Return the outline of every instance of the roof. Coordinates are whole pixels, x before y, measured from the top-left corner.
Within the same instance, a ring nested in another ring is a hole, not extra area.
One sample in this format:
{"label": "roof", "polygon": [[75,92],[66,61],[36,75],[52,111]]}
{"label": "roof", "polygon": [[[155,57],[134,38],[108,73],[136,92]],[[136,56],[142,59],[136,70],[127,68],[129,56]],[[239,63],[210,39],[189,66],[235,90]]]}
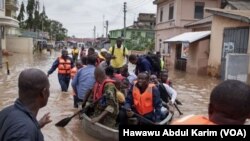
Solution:
{"label": "roof", "polygon": [[211,24],[212,22],[212,20],[213,16],[209,16],[207,17],[206,17],[200,20],[186,24],[185,27],[190,27],[204,24]]}
{"label": "roof", "polygon": [[211,31],[203,31],[199,32],[187,32],[176,36],[171,38],[164,41],[164,43],[178,42],[191,43],[197,41],[210,35],[211,33]]}
{"label": "roof", "polygon": [[250,1],[248,0],[227,0],[228,5],[230,5],[239,10],[250,10]]}
{"label": "roof", "polygon": [[229,18],[236,20],[242,21],[243,22],[250,23],[250,10],[229,10],[225,9],[211,8],[205,8],[206,11],[215,15],[221,16]]}

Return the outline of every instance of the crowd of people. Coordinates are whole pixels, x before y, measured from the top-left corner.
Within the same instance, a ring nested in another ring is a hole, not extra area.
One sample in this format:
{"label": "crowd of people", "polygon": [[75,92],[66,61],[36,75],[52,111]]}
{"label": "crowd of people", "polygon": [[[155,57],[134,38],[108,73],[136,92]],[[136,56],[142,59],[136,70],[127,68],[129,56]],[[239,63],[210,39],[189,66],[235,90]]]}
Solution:
{"label": "crowd of people", "polygon": [[[56,59],[46,74],[38,69],[27,69],[21,72],[18,81],[18,92],[19,96],[15,102],[15,104],[4,109],[0,113],[0,141],[24,139],[42,141],[44,137],[39,129],[51,122],[49,113],[45,114],[41,120],[37,121],[36,117],[40,108],[46,106],[50,94],[49,90],[50,84],[48,78],[57,68],[58,71],[58,78],[62,92],[67,92],[70,84],[70,80],[72,80],[71,85],[73,89],[74,100],[72,105],[76,108],[89,108],[94,109],[90,116],[92,124],[98,122],[110,127],[115,128],[119,125],[131,124],[130,119],[136,119],[136,124],[157,124],[163,120],[169,113],[174,113],[173,105],[176,105],[177,93],[168,78],[168,71],[165,69],[159,56],[160,63],[159,67],[153,62],[155,58],[150,58],[146,55],[133,55],[128,56],[128,51],[122,44],[121,38],[118,38],[115,46],[110,47],[109,51],[103,48],[99,53],[96,53],[94,48],[89,48],[87,52],[82,47],[81,51],[74,49],[72,53],[74,59],[70,58],[67,50],[63,49],[61,56]],[[246,120],[250,115],[250,86],[242,82],[235,80],[228,80],[223,82],[214,88],[211,93],[208,109],[208,117],[201,115],[189,115],[179,119],[173,119],[171,124],[204,124],[202,125],[244,124]],[[128,61],[136,66],[135,73],[128,71]],[[81,60],[77,60],[76,54],[80,56]],[[94,106],[90,107],[90,103],[96,103]],[[87,104],[82,102],[88,100]]]}

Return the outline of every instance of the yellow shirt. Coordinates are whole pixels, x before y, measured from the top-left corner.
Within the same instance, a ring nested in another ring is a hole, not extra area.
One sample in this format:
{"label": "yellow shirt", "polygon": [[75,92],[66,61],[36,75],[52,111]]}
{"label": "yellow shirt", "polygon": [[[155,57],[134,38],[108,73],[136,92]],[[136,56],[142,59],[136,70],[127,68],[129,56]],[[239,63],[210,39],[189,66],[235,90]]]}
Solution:
{"label": "yellow shirt", "polygon": [[78,55],[79,54],[79,50],[77,49],[72,49],[72,55]]}
{"label": "yellow shirt", "polygon": [[[124,55],[123,57],[123,46],[122,46],[119,48],[118,49],[116,45],[115,47],[113,56],[114,55],[116,57],[115,59],[111,59],[111,66],[114,68],[121,68],[124,64],[125,66],[126,61],[125,63],[126,60]],[[112,55],[112,48],[114,47],[110,47],[109,50],[109,51]],[[125,55],[129,54],[128,53],[128,51],[125,47]]]}

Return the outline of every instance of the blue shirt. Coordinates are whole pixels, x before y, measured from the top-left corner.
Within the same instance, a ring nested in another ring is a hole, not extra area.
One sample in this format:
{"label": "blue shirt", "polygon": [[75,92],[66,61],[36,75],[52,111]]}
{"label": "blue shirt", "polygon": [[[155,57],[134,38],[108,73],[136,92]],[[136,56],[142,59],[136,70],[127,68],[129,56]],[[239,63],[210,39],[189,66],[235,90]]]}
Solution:
{"label": "blue shirt", "polygon": [[146,58],[147,57],[141,56],[138,58],[138,60],[136,64],[136,72],[137,76],[139,73],[147,71],[148,73],[152,73],[153,72],[153,68],[151,64]]}
{"label": "blue shirt", "polygon": [[42,133],[40,129],[39,124],[35,117],[34,117],[29,109],[23,105],[23,104],[18,98],[15,102],[15,104],[4,109],[0,112],[0,141],[43,141],[44,139]]}
{"label": "blue shirt", "polygon": [[[153,87],[152,91],[153,97],[153,104],[154,110],[150,113],[143,115],[144,117],[149,119],[155,122],[160,122],[161,120],[161,112],[162,102],[161,100],[160,93],[157,87]],[[133,105],[134,105],[133,97],[132,93],[134,85],[129,91],[126,98],[125,107],[127,109],[133,109],[132,106]],[[135,112],[137,112],[136,110]]]}
{"label": "blue shirt", "polygon": [[93,88],[95,81],[94,73],[95,69],[95,66],[91,65],[87,65],[86,67],[80,69],[77,73],[72,82],[72,86],[77,95],[79,99],[83,100],[83,99],[86,94],[86,93],[88,90]]}

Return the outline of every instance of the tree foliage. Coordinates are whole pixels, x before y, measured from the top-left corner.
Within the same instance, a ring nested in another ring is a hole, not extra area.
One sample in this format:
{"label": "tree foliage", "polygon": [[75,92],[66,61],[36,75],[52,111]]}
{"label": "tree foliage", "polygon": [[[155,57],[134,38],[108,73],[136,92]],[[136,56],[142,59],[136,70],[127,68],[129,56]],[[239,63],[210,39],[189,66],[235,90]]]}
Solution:
{"label": "tree foliage", "polygon": [[45,7],[44,5],[41,13],[39,13],[40,9],[40,5],[39,0],[28,0],[28,2],[26,8],[27,19],[25,20],[24,12],[25,13],[24,3],[22,2],[20,10],[18,17],[18,19],[20,23],[20,28],[33,31],[36,32],[48,32],[51,39],[58,40],[63,40],[66,36],[67,38],[67,29],[63,27],[63,24],[58,21],[53,20],[48,18],[45,11]]}
{"label": "tree foliage", "polygon": [[24,14],[25,12],[24,4],[22,1],[19,14],[17,18],[17,19],[19,22],[19,24],[20,28],[24,28],[25,24],[24,20],[25,18]]}

